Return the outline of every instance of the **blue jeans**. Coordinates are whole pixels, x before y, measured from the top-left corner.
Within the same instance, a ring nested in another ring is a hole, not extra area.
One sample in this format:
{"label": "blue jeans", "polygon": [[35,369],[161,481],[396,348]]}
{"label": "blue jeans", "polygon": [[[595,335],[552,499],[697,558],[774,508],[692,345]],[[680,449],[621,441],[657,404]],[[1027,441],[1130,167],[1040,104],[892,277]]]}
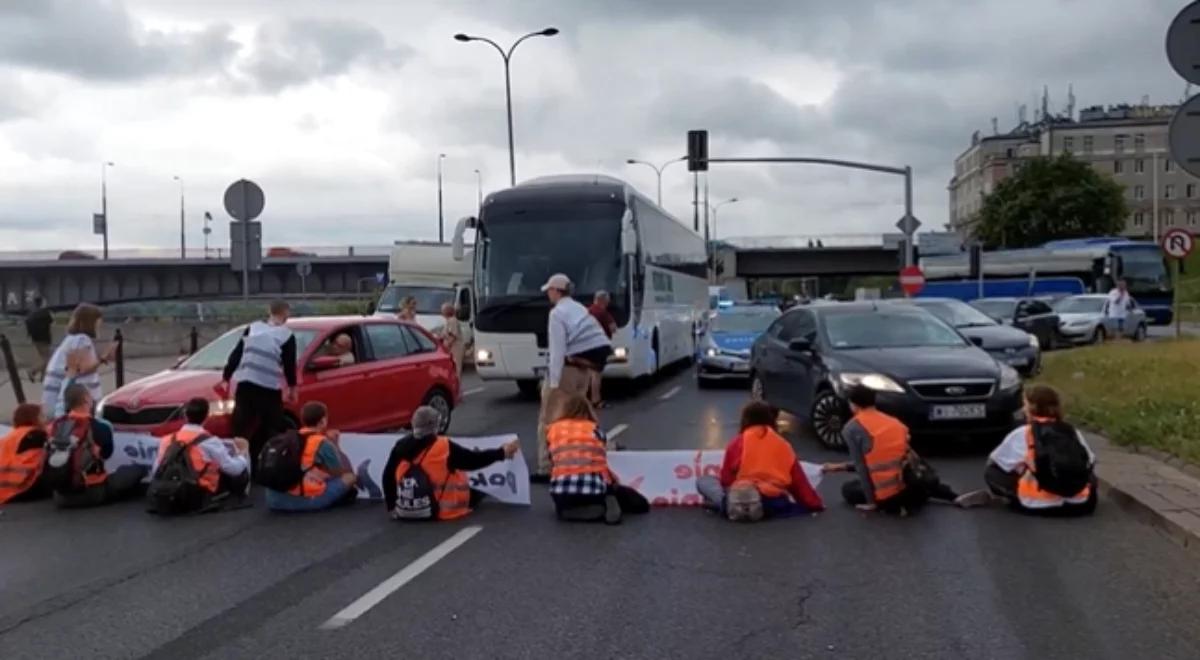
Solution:
{"label": "blue jeans", "polygon": [[322,495],[315,497],[305,497],[267,489],[266,502],[269,509],[274,511],[293,512],[309,512],[327,509],[339,504],[343,500],[352,501],[352,496],[357,497],[357,490],[347,485],[338,477],[327,479],[325,486],[325,491]]}
{"label": "blue jeans", "polygon": [[[705,507],[718,511],[722,514],[726,514],[726,493],[717,478],[710,475],[705,475],[696,478],[696,489],[705,501]],[[760,497],[765,518],[781,518],[804,514],[808,511],[803,505],[793,502],[787,494],[776,497]]]}

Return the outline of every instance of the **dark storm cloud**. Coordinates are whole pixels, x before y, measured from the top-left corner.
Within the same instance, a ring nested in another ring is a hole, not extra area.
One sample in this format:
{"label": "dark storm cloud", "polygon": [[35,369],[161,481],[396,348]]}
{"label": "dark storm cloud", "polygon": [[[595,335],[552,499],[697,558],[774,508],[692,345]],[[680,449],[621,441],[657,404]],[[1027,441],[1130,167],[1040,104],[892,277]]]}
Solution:
{"label": "dark storm cloud", "polygon": [[252,52],[239,69],[255,83],[258,89],[270,92],[317,78],[342,74],[357,64],[380,67],[397,66],[407,59],[412,52],[406,46],[389,46],[384,36],[379,30],[364,23],[330,19],[299,19],[262,24],[256,32]]}

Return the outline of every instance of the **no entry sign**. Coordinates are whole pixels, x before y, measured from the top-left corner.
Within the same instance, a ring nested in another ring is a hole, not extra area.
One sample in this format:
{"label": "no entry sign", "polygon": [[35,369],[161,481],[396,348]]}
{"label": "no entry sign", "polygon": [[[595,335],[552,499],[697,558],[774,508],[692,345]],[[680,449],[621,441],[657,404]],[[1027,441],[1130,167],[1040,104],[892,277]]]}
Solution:
{"label": "no entry sign", "polygon": [[912,296],[918,294],[923,288],[925,284],[925,278],[921,269],[915,265],[904,267],[900,272],[899,281],[902,289],[907,295]]}

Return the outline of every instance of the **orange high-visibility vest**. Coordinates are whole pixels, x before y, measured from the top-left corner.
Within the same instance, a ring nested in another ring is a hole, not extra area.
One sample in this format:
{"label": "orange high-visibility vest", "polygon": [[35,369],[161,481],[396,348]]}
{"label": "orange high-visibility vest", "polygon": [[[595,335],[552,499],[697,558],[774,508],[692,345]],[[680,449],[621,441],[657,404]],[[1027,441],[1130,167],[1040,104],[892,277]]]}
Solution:
{"label": "orange high-visibility vest", "polygon": [[[219,465],[214,462],[208,461],[198,443],[187,450],[190,465],[197,475],[199,484],[208,494],[216,494],[219,486]],[[202,434],[192,431],[181,430],[175,433],[162,438],[158,450],[160,459],[165,456],[172,442],[177,442],[183,445],[193,441]]]}
{"label": "orange high-visibility vest", "polygon": [[792,469],[797,459],[794,451],[790,444],[773,429],[764,425],[747,428],[742,433],[742,454],[735,481],[751,481],[763,497],[778,497],[787,493],[791,480]]}
{"label": "orange high-visibility vest", "polygon": [[607,484],[612,482],[607,463],[605,444],[597,434],[597,424],[591,420],[581,419],[561,419],[547,426],[547,443],[552,466],[551,479],[556,480],[575,475],[592,474],[600,474]]}
{"label": "orange high-visibility vest", "polygon": [[[106,484],[107,476],[105,464],[99,445],[93,439],[89,439],[85,451],[90,450],[94,459],[93,463],[94,469],[84,474],[84,482],[85,488]],[[91,415],[72,412],[69,412],[66,416],[59,418],[52,423],[48,436],[52,439],[59,424],[67,423],[67,421],[74,421],[75,425],[72,434],[81,443],[90,436],[92,419]]]}
{"label": "orange high-visibility vest", "polygon": [[[424,471],[428,477],[438,504],[438,520],[449,520],[464,517],[470,513],[470,489],[467,476],[463,471],[449,469],[450,443],[448,438],[439,435],[433,442],[429,448],[419,456],[418,464]],[[413,463],[403,459],[396,468],[395,477],[398,484]]]}
{"label": "orange high-visibility vest", "polygon": [[1035,472],[1035,445],[1033,431],[1033,423],[1051,423],[1057,420],[1042,418],[1034,418],[1026,426],[1025,433],[1026,441],[1025,470],[1018,481],[1017,488],[1018,499],[1024,507],[1032,509],[1041,509],[1057,507],[1068,503],[1073,504],[1080,504],[1086,502],[1091,494],[1091,486],[1087,485],[1075,496],[1065,498],[1059,495],[1042,490],[1037,480]]}
{"label": "orange high-visibility vest", "polygon": [[19,446],[29,433],[41,428],[36,426],[13,428],[4,438],[0,439],[0,504],[3,504],[32,488],[41,474],[44,466],[45,452],[44,446],[18,452]]}
{"label": "orange high-visibility vest", "polygon": [[876,502],[889,499],[901,493],[904,489],[903,474],[903,464],[909,448],[909,435],[907,427],[897,419],[873,408],[859,411],[854,417],[871,437],[872,447],[864,458],[872,485]]}
{"label": "orange high-visibility vest", "polygon": [[301,483],[291,489],[290,494],[312,499],[323,495],[326,489],[326,481],[330,478],[330,474],[315,464],[317,453],[322,442],[326,438],[321,433],[312,429],[301,429],[298,433],[305,445],[301,460],[301,469],[305,471]]}

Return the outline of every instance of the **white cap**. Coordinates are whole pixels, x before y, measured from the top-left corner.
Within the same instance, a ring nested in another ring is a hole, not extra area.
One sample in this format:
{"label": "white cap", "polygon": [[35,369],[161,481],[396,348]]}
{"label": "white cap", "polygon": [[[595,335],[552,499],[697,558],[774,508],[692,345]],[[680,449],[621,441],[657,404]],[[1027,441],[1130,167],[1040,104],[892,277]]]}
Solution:
{"label": "white cap", "polygon": [[558,273],[551,276],[541,288],[542,293],[551,289],[555,289],[563,291],[568,291],[571,286],[571,280],[564,274]]}

